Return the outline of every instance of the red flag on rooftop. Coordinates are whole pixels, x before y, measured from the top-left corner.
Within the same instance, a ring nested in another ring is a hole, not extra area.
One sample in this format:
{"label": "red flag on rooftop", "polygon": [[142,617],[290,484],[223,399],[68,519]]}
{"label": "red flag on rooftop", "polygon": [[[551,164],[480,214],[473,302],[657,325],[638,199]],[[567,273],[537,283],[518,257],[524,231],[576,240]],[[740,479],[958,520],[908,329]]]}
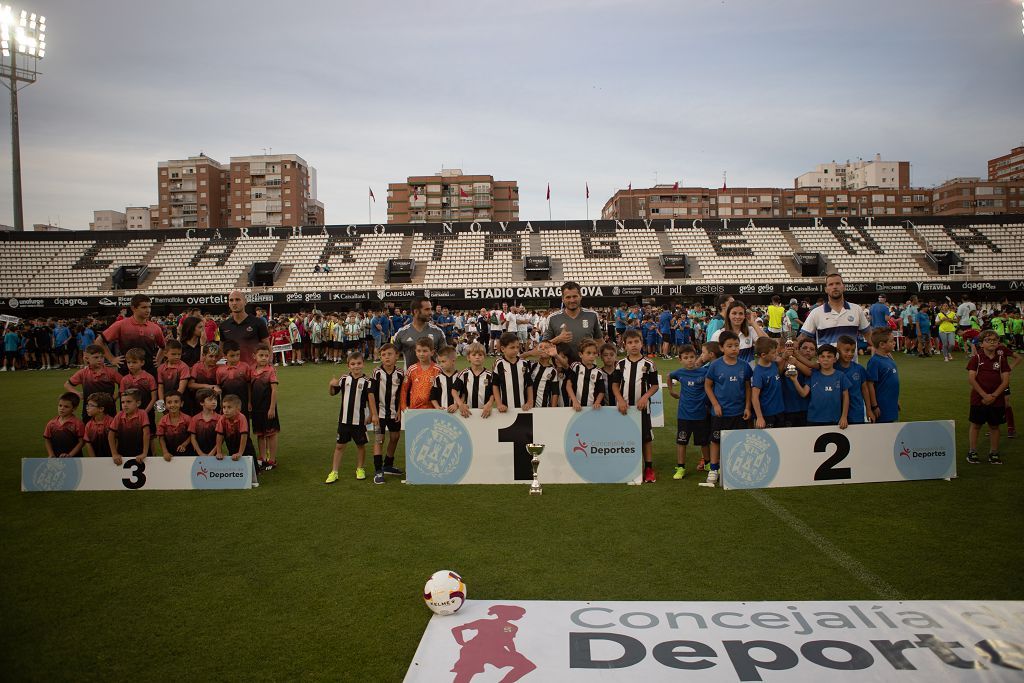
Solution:
{"label": "red flag on rooftop", "polygon": [[627,192],[631,192],[632,188],[631,183],[631,181],[628,186]]}
{"label": "red flag on rooftop", "polygon": [[680,182],[676,181],[673,186],[673,190],[679,190],[679,183]]}
{"label": "red flag on rooftop", "polygon": [[551,196],[550,183],[549,184],[548,182],[547,187],[546,199],[549,201]]}
{"label": "red flag on rooftop", "polygon": [[586,198],[590,199],[589,198],[589,184],[587,183],[585,183],[586,193]]}
{"label": "red flag on rooftop", "polygon": [[369,196],[375,203],[375,197],[371,187],[370,189],[369,187]]}

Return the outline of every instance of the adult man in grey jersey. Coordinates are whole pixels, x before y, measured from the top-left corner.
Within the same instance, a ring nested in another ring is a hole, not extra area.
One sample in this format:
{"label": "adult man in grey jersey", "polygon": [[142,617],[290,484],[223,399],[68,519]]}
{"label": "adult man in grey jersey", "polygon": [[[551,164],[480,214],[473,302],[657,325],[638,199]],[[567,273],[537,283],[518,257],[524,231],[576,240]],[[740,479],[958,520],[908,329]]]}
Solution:
{"label": "adult man in grey jersey", "polygon": [[412,319],[410,323],[400,328],[394,335],[394,342],[403,355],[407,370],[417,363],[415,350],[417,341],[424,336],[432,339],[435,352],[440,350],[445,344],[445,337],[442,329],[433,324],[432,319],[433,311],[430,300],[424,297],[414,297],[409,308]]}
{"label": "adult man in grey jersey", "polygon": [[579,344],[586,337],[591,337],[600,344],[604,337],[603,326],[597,313],[592,310],[581,307],[581,299],[580,284],[570,281],[562,285],[561,292],[563,310],[551,316],[544,338],[556,344],[566,344],[571,351],[570,361],[579,360]]}

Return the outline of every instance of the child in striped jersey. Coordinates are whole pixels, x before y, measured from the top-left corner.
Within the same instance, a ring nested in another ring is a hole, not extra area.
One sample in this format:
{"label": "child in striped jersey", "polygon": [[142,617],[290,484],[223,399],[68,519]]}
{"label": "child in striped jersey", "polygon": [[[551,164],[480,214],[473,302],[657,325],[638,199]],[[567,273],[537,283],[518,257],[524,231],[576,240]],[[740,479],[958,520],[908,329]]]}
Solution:
{"label": "child in striped jersey", "polygon": [[453,398],[454,391],[456,354],[454,347],[444,346],[437,353],[439,369],[440,371],[433,380],[430,396],[432,406],[436,409],[443,409],[450,413],[456,412],[458,407]]}
{"label": "child in striped jersey", "polygon": [[501,350],[501,357],[496,360],[493,372],[493,393],[498,412],[505,413],[509,407],[517,408],[528,412],[534,404],[534,391],[530,376],[530,363],[519,357],[520,345],[517,333],[505,332],[499,339],[499,346]]}
{"label": "child in striped jersey", "polygon": [[[375,472],[374,484],[384,484],[384,474],[399,475],[404,473],[394,465],[396,448],[400,437],[401,412],[399,406],[399,397],[405,376],[403,372],[397,368],[397,349],[393,343],[384,343],[379,350],[381,366],[375,369],[371,378],[371,389],[376,401],[378,412],[378,420],[373,423],[375,435],[373,454]],[[387,448],[387,456],[383,455],[384,433],[389,432]]]}
{"label": "child in striped jersey", "polygon": [[550,342],[541,342],[538,362],[528,362],[529,376],[533,388],[534,398],[533,407],[557,407],[560,397],[560,389],[561,383],[559,369],[553,364],[551,346]]}
{"label": "child in striped jersey", "polygon": [[627,356],[616,364],[615,376],[612,381],[612,390],[619,412],[625,416],[630,406],[635,406],[641,413],[643,454],[645,471],[644,476],[644,483],[654,483],[656,479],[652,458],[652,445],[653,439],[649,401],[658,388],[657,370],[653,362],[643,356],[643,340],[639,331],[632,329],[624,331],[623,338]]}
{"label": "child in striped jersey", "polygon": [[471,417],[470,409],[481,409],[481,418],[488,418],[493,407],[494,397],[492,390],[492,373],[485,369],[483,365],[486,353],[484,346],[476,341],[467,346],[467,355],[471,366],[456,375],[454,398],[460,414],[465,418]]}
{"label": "child in striped jersey", "polygon": [[580,344],[579,350],[581,361],[572,364],[565,374],[564,385],[569,399],[569,403],[578,413],[584,406],[591,406],[595,409],[599,409],[604,401],[607,390],[603,371],[595,366],[598,353],[598,344],[592,339],[584,339]]}
{"label": "child in striped jersey", "polygon": [[368,408],[371,421],[376,424],[379,420],[376,408],[376,402],[371,389],[371,380],[363,375],[364,358],[361,352],[352,352],[347,359],[349,374],[330,380],[329,391],[331,396],[341,394],[341,402],[336,443],[332,460],[332,469],[324,483],[334,484],[339,478],[338,472],[345,446],[350,440],[356,444],[357,459],[356,480],[362,480],[366,478],[364,467],[365,455],[365,446],[367,442],[365,414]]}

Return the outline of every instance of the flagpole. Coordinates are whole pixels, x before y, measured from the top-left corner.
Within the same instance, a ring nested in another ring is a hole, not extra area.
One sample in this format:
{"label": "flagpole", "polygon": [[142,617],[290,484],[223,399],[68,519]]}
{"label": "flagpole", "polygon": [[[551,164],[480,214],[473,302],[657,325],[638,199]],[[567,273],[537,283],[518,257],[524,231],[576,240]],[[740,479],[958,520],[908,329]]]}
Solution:
{"label": "flagpole", "polygon": [[371,198],[372,197],[368,196],[368,224],[372,225],[373,224],[372,217],[372,209]]}

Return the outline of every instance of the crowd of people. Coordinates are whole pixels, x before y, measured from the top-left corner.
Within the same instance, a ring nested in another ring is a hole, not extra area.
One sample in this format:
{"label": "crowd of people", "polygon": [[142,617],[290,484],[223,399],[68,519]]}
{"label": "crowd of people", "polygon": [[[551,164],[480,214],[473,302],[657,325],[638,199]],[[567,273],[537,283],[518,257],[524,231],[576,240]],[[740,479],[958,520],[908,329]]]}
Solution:
{"label": "crowd of people", "polygon": [[[751,307],[726,294],[708,308],[700,303],[584,309],[576,283],[563,285],[561,309],[532,310],[502,302],[501,307],[454,311],[418,297],[407,310],[397,306],[368,311],[303,310],[270,318],[262,308],[248,315],[243,293],[231,292],[226,314],[190,310],[176,316],[152,317],[150,300],[141,294],[114,321],[34,319],[5,329],[4,370],[74,369],[45,432],[48,456],[146,457],[159,452],[167,460],[177,455],[252,456],[258,472],[276,468],[279,432],[277,367],[309,362],[345,364],[345,373],[332,380],[329,393],[342,395],[337,443],[327,484],[337,480],[345,443],[356,443],[356,478],[365,480],[366,427],[373,424],[374,482],[383,483],[385,474],[402,474],[394,464],[403,410],[437,407],[462,416],[549,407],[638,409],[642,415],[645,482],[656,481],[651,452],[650,399],[659,386],[654,357],[676,359],[680,366],[669,374],[670,393],[678,398],[676,479],[685,476],[687,446],[700,448],[699,470],[708,470],[708,484],[717,483],[722,430],[890,422],[899,420],[899,381],[892,355],[900,350],[923,357],[968,353],[971,394],[969,462],[976,462],[980,425],[990,426],[989,462],[999,463],[999,425],[1008,421],[1008,434],[1015,437],[1008,376],[1024,343],[1020,308],[1007,303],[980,310],[970,300],[888,303],[884,294],[868,308],[847,302],[841,276],[827,278],[824,297],[816,303],[775,298],[765,307]],[[457,373],[456,357],[464,356],[470,366]],[[865,366],[857,356],[871,354]]]}

